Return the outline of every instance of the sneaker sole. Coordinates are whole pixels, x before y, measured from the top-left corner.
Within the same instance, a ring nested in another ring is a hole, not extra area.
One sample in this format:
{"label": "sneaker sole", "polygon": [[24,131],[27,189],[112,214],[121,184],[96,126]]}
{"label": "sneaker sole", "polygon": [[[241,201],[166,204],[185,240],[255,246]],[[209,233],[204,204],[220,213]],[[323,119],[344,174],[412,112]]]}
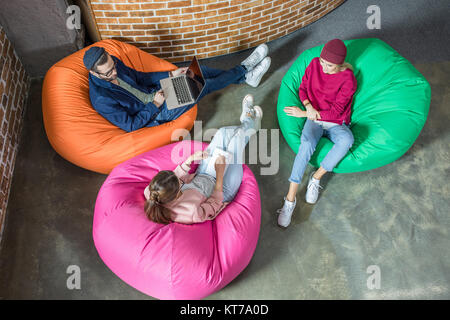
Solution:
{"label": "sneaker sole", "polygon": [[290,224],[289,222],[289,224],[285,226],[280,224],[277,222],[277,225],[282,228],[287,228]]}
{"label": "sneaker sole", "polygon": [[262,119],[263,115],[263,111],[261,107],[259,106],[253,106],[253,109],[255,109],[258,118]]}
{"label": "sneaker sole", "polygon": [[269,49],[267,45],[266,44],[262,44],[259,46],[264,48],[264,50],[263,57],[260,62],[266,57],[267,57]]}

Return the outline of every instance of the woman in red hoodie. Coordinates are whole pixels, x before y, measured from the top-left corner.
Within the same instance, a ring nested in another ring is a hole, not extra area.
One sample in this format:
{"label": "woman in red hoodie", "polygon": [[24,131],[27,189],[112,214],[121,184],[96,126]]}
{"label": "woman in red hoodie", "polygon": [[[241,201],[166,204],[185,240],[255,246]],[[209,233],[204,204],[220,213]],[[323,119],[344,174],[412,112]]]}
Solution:
{"label": "woman in red hoodie", "polygon": [[351,118],[351,106],[357,83],[350,64],[344,62],[348,50],[342,40],[334,39],[325,44],[320,56],[313,59],[305,71],[299,90],[299,97],[306,110],[305,112],[297,106],[288,106],[283,110],[290,116],[307,118],[302,132],[300,145],[289,180],[290,184],[289,190],[282,208],[278,210],[278,224],[286,228],[290,223],[293,211],[296,204],[296,194],[307,165],[321,137],[326,136],[335,144],[323,160],[318,170],[312,173],[309,179],[306,195],[306,202],[313,204],[317,201],[320,186],[319,182],[325,173],[331,171],[347,153],[354,141],[352,132],[349,127]]}

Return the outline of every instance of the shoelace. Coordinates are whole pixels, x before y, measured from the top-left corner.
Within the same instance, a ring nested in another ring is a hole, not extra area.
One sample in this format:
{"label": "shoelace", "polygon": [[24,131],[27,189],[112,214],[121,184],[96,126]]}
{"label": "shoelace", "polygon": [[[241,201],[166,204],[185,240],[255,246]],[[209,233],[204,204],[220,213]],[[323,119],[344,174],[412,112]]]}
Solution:
{"label": "shoelace", "polygon": [[251,55],[247,58],[249,60],[246,60],[246,64],[248,65],[252,65],[256,64],[256,62],[260,60],[260,54],[257,52],[255,52],[255,53]]}
{"label": "shoelace", "polygon": [[253,70],[254,72],[259,73],[260,73],[264,70],[265,66],[263,65],[264,64],[260,62]]}
{"label": "shoelace", "polygon": [[319,189],[323,189],[323,188],[320,184],[316,183],[313,183],[309,184],[313,186],[311,186],[313,191],[315,192],[319,192]]}
{"label": "shoelace", "polygon": [[251,104],[247,102],[246,102],[244,103],[243,104],[243,105],[245,109],[252,110],[253,108],[253,104]]}
{"label": "shoelace", "polygon": [[283,207],[279,209],[278,208],[276,212],[278,213],[282,213],[285,211],[283,209],[285,208],[284,204]]}
{"label": "shoelace", "polygon": [[263,75],[263,70],[264,72],[265,66],[261,61],[251,72],[247,73],[251,78],[254,77],[256,77],[256,79],[260,79]]}

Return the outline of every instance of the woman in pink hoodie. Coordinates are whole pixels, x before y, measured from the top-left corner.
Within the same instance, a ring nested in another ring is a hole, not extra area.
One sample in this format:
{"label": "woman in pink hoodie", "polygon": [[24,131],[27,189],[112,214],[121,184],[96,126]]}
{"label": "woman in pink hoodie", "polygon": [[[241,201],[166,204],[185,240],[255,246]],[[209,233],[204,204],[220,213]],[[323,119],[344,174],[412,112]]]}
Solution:
{"label": "woman in pink hoodie", "polygon": [[306,195],[306,202],[313,204],[317,201],[320,186],[319,182],[325,173],[331,171],[347,153],[354,141],[353,135],[349,127],[351,118],[351,107],[353,96],[357,88],[357,83],[351,65],[345,62],[347,51],[346,47],[342,40],[334,39],[325,44],[320,56],[313,59],[306,69],[299,90],[299,98],[306,110],[305,112],[297,106],[288,106],[283,110],[290,116],[307,118],[302,132],[300,147],[296,156],[291,175],[289,179],[290,185],[283,207],[279,211],[278,222],[280,226],[286,227],[290,224],[292,214],[296,204],[296,194],[307,165],[321,137],[326,136],[335,144],[323,160],[318,170],[312,173],[309,179]]}
{"label": "woman in pink hoodie", "polygon": [[[143,192],[146,198],[145,213],[149,219],[157,223],[167,224],[171,222],[177,222],[187,224],[198,223],[214,219],[234,197],[238,191],[243,178],[243,163],[245,147],[249,140],[250,136],[254,134],[259,130],[262,116],[262,109],[258,106],[253,106],[253,95],[247,95],[242,102],[241,126],[235,126],[223,127],[218,130],[206,151],[200,151],[191,155],[181,164],[176,167],[174,171],[166,170],[158,172]],[[232,156],[231,162],[227,163],[226,173],[225,156],[219,156],[214,164],[215,173],[207,168],[213,152],[216,148],[229,152]],[[189,173],[192,162],[201,161],[195,173]]]}

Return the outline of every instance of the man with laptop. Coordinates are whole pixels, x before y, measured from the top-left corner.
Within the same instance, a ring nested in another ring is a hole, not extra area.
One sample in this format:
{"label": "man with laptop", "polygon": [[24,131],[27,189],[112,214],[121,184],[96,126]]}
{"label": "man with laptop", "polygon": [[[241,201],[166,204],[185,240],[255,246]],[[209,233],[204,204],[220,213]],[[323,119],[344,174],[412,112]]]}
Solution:
{"label": "man with laptop", "polygon": [[264,44],[257,47],[249,57],[233,68],[227,71],[219,70],[200,65],[195,57],[188,68],[179,68],[170,72],[140,72],[126,66],[120,59],[107,53],[104,48],[95,46],[86,51],[83,60],[85,66],[89,71],[89,91],[91,103],[96,111],[113,124],[128,132],[134,131],[144,127],[150,127],[174,120],[191,108],[206,94],[222,89],[231,84],[237,84],[245,82],[253,87],[257,87],[263,76],[267,71],[271,62],[270,57],[267,57],[268,47]]}

